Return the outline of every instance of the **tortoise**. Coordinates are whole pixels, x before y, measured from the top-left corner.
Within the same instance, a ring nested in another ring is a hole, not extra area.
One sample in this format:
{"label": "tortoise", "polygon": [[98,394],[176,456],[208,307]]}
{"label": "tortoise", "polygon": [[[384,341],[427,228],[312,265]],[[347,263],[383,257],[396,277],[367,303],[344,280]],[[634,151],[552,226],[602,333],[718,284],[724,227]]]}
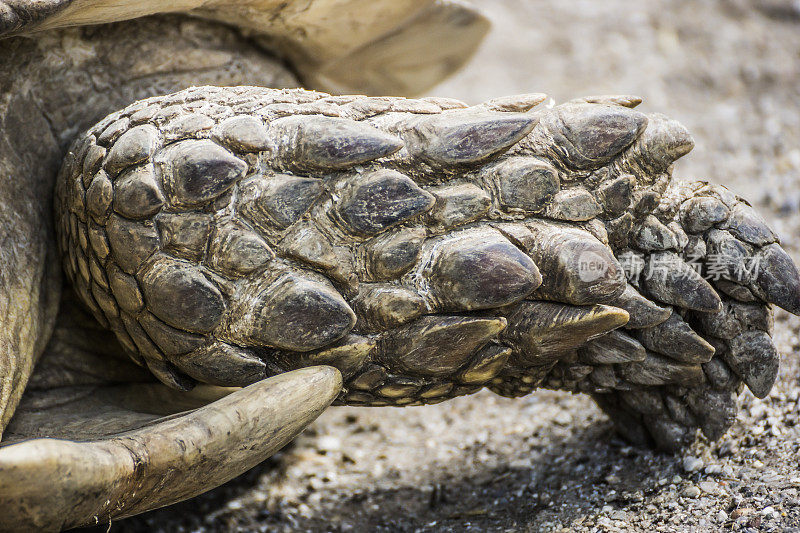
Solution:
{"label": "tortoise", "polygon": [[179,2],[168,8],[157,3],[50,0],[39,3],[0,3],[0,53],[8,66],[2,76],[3,208],[1,388],[0,529],[60,529],[125,517],[192,497],[242,473],[282,447],[331,404],[394,406],[432,404],[487,388],[510,398],[545,388],[590,394],[628,441],[674,451],[694,441],[698,429],[711,440],[721,437],[736,418],[737,397],[746,386],[756,397],[766,397],[777,376],[779,356],[771,341],[772,305],[800,314],[800,275],[773,231],[746,201],[720,185],[672,179],[672,164],[694,147],[687,129],[662,114],[637,112],[640,97],[599,95],[554,105],[542,94],[513,95],[470,106],[454,99],[349,95],[419,94],[466,61],[487,29],[486,20],[465,5],[445,1]]}

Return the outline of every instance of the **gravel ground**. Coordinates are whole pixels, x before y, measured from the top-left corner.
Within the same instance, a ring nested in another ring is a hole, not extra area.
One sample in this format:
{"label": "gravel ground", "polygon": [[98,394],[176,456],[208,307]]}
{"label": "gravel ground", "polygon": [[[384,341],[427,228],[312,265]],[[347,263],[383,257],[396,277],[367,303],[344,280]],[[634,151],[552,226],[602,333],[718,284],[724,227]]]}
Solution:
{"label": "gravel ground", "polygon": [[[612,433],[610,423],[587,398],[545,391],[517,401],[484,392],[435,406],[404,408],[337,408],[329,410],[289,448],[235,481],[192,501],[111,525],[116,531],[800,531],[800,442],[798,336],[800,320],[778,311],[776,318],[776,343],[785,356],[777,386],[765,401],[743,394],[741,420],[719,443],[700,442],[677,457],[629,447]],[[662,111],[680,120],[694,133],[698,148],[677,165],[676,175],[721,182],[747,197],[769,219],[796,260],[800,260],[800,82],[800,2],[789,0],[643,0],[484,1],[482,6],[496,26],[475,60],[460,74],[433,92],[473,102],[515,92],[546,92],[560,102],[580,95],[616,93],[641,95],[645,111]]]}

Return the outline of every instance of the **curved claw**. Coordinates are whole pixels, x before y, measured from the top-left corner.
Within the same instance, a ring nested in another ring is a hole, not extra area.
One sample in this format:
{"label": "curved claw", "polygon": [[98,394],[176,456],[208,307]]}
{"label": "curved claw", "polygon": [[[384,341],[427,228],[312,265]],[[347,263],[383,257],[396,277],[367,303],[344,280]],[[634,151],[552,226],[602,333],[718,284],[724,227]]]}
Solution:
{"label": "curved claw", "polygon": [[[107,407],[124,413],[133,422],[132,413],[140,414],[136,429],[83,442],[53,438],[39,438],[16,443],[0,449],[0,508],[3,512],[0,530],[27,528],[54,530],[129,516],[187,499],[219,485],[248,470],[280,449],[322,413],[340,392],[342,381],[340,373],[335,368],[322,366],[307,368],[276,376],[236,391],[204,407],[178,415],[162,418],[125,408]],[[130,395],[124,393],[119,396],[123,403]],[[79,415],[81,406],[76,406],[73,415]],[[159,401],[151,395],[152,406]]]}

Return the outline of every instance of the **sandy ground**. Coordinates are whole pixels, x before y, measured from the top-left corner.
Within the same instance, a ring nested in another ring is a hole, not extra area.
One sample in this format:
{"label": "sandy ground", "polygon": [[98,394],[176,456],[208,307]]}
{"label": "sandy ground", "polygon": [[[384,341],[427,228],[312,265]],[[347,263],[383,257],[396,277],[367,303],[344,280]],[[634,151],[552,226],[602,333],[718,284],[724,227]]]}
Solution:
{"label": "sandy ground", "polygon": [[[740,422],[718,443],[701,442],[677,457],[629,447],[612,433],[608,420],[584,397],[544,392],[514,402],[485,392],[428,408],[337,408],[329,410],[289,448],[235,481],[195,500],[111,525],[117,531],[800,531],[800,442],[798,336],[800,319],[777,313],[775,340],[785,356],[778,385],[763,402],[744,394]],[[645,111],[662,111],[680,120],[694,133],[698,148],[677,166],[676,175],[720,181],[747,197],[770,220],[797,261],[800,257],[800,2],[789,0],[562,0],[558,1],[489,0],[480,3],[496,27],[472,64],[433,93],[474,102],[516,92],[546,92],[560,102],[580,95],[616,93],[641,95]]]}

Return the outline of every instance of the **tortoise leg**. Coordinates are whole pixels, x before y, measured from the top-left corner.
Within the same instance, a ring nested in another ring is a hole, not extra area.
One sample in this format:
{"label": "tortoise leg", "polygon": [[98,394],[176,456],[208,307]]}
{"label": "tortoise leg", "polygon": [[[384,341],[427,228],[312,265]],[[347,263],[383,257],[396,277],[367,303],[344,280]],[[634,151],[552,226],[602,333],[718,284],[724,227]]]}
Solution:
{"label": "tortoise leg", "polygon": [[[202,385],[189,392],[178,392],[154,381],[147,372],[119,358],[104,367],[97,355],[81,348],[81,343],[106,352],[122,349],[111,339],[100,339],[89,325],[84,331],[84,339],[76,336],[76,321],[63,319],[56,332],[7,431],[0,452],[0,506],[3,510],[0,530],[54,530],[104,522],[144,512],[190,498],[215,487],[248,470],[283,447],[323,412],[341,390],[341,374],[333,367],[319,366],[306,368],[276,376],[241,389]],[[61,357],[68,350],[72,358]]]}
{"label": "tortoise leg", "polygon": [[[732,300],[775,302],[796,314],[800,289],[795,267],[749,205],[721,188],[672,183],[672,163],[694,147],[688,131],[667,116],[635,112],[635,97],[594,97],[538,109],[544,95],[517,95],[470,106],[448,99],[375,98],[247,87],[199,87],[136,103],[107,117],[75,141],[59,176],[56,207],[59,242],[67,276],[96,319],[111,329],[133,359],[144,363],[166,386],[186,390],[198,383],[241,386],[265,375],[322,363],[337,367],[346,381],[338,402],[359,405],[405,405],[437,402],[486,387],[506,396],[525,395],[542,386],[610,396],[602,404],[625,413],[619,394],[667,386],[675,416],[688,421],[701,402],[685,391],[705,384],[716,367],[718,326],[702,317],[728,317]],[[775,374],[768,328],[729,338],[731,357],[721,359],[758,394],[765,394]],[[707,265],[722,252],[759,259],[766,267],[741,279],[732,277],[740,262],[712,283],[690,267],[696,254]],[[765,356],[746,358],[741,347],[757,337]],[[647,408],[645,395],[626,394],[640,410]],[[659,444],[678,442],[670,425]],[[635,276],[627,263],[647,267],[647,276]]]}

